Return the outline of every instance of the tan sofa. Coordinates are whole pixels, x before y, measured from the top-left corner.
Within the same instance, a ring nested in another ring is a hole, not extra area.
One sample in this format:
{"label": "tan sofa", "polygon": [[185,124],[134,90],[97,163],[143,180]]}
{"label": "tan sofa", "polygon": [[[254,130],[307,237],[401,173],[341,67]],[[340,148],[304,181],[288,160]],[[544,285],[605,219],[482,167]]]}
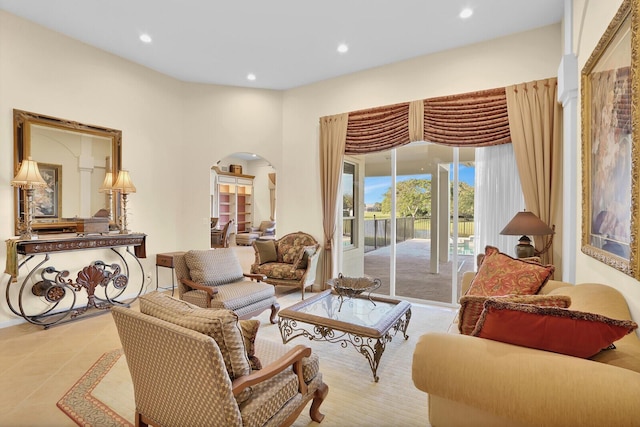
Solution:
{"label": "tan sofa", "polygon": [[[589,359],[585,359],[459,334],[455,321],[448,333],[429,333],[420,337],[413,356],[412,377],[417,388],[428,393],[429,419],[433,427],[450,426],[572,426],[640,426],[640,340],[634,332],[615,342],[616,349],[604,351]],[[550,280],[538,293],[553,295],[568,295],[571,299],[570,309],[601,314],[616,319],[632,319],[625,298],[612,287],[600,284],[572,284]],[[463,282],[463,295],[473,277],[473,273],[466,273]]]}

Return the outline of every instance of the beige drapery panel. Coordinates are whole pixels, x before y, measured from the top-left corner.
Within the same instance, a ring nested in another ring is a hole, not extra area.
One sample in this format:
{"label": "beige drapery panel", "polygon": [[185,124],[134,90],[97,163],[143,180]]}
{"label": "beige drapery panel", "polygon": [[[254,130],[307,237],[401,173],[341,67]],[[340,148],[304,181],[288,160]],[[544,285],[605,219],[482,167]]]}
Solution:
{"label": "beige drapery panel", "polygon": [[[551,225],[557,221],[561,212],[560,192],[562,187],[562,114],[561,106],[557,101],[557,78],[551,78],[506,87],[507,104],[511,137],[527,209],[535,214],[545,223]],[[534,236],[536,247],[540,249],[548,243],[549,236]],[[541,257],[544,263],[553,264],[553,246]]]}
{"label": "beige drapery panel", "polygon": [[332,116],[320,117],[320,166],[324,240],[324,253],[321,259],[321,283],[323,287],[327,280],[333,277],[333,251],[332,244],[336,228],[339,189],[342,176],[342,165],[344,156],[348,119],[349,115],[347,113]]}
{"label": "beige drapery panel", "polygon": [[268,173],[268,184],[270,199],[270,217],[271,221],[275,221],[276,194],[276,173]]}

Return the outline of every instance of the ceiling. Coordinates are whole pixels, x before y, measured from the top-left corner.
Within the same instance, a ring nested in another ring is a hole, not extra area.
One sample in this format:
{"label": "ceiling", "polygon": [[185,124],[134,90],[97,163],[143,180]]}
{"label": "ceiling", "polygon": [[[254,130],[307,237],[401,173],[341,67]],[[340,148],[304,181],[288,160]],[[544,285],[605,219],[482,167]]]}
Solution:
{"label": "ceiling", "polygon": [[[329,0],[319,1],[283,0],[181,0],[0,0],[1,9],[86,43],[183,81],[236,86],[283,90],[420,56],[561,22],[564,0]],[[474,10],[472,17],[463,20],[457,16],[465,6]],[[349,51],[343,54],[337,52],[338,43],[347,43]],[[138,39],[143,32],[153,37],[147,45]],[[255,81],[246,80],[249,73],[255,74]]]}

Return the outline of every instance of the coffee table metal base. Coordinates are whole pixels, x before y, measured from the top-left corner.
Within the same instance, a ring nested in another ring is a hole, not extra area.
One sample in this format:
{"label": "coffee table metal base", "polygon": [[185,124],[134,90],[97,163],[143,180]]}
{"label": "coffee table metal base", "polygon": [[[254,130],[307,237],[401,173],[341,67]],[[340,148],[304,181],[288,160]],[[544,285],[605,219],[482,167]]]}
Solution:
{"label": "coffee table metal base", "polygon": [[393,336],[400,332],[403,334],[405,341],[410,337],[407,334],[407,330],[411,317],[411,310],[409,306],[402,314],[388,329],[378,336],[372,337],[327,326],[316,324],[311,324],[311,328],[305,326],[308,322],[287,317],[280,316],[279,323],[279,328],[283,342],[286,343],[298,337],[305,337],[310,340],[321,341],[325,341],[331,343],[339,343],[344,349],[350,345],[366,358],[369,363],[375,383],[379,381],[377,373],[381,357],[385,350],[387,343],[392,341]]}

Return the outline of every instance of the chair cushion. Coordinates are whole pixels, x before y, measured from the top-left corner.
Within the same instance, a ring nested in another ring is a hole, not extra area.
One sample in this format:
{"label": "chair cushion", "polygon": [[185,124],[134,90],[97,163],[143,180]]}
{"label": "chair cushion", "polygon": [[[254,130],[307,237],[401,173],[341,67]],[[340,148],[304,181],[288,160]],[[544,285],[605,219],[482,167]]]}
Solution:
{"label": "chair cushion", "polygon": [[475,328],[471,335],[522,346],[585,358],[592,357],[605,349],[612,348],[611,344],[638,328],[634,321],[613,319],[597,314],[550,307],[544,307],[493,300],[488,300]]}
{"label": "chair cushion", "polygon": [[496,247],[488,246],[485,249],[485,255],[476,275],[471,283],[466,295],[492,296],[517,295],[532,295],[538,293],[551,276],[556,268],[552,265],[541,265],[537,263],[519,260],[502,253]]}
{"label": "chair cushion", "polygon": [[266,264],[258,265],[254,264],[252,267],[252,272],[265,275],[270,279],[296,280],[297,281],[301,280],[306,271],[305,269],[293,269],[292,264],[277,262],[271,262]]}
{"label": "chair cushion", "polygon": [[257,259],[259,264],[263,264],[269,262],[276,262],[278,257],[274,240],[257,240],[253,242],[253,245],[257,255]]}
{"label": "chair cushion", "polygon": [[244,426],[263,426],[273,417],[281,411],[290,400],[296,399],[300,405],[302,397],[298,390],[298,378],[292,370],[286,368],[286,370],[269,379],[261,382],[252,387],[254,391],[249,398],[239,406]]}
{"label": "chair cushion", "polygon": [[481,314],[484,308],[484,303],[489,299],[541,306],[547,306],[565,308],[569,307],[571,303],[571,297],[563,295],[515,295],[490,297],[466,295],[460,298],[460,305],[458,327],[460,333],[468,335],[472,333]]}
{"label": "chair cushion", "polygon": [[201,250],[191,250],[186,253],[184,257],[186,263],[189,269],[190,276],[193,281],[210,286],[216,286],[237,281],[243,279],[243,271],[237,256],[232,248],[217,248],[219,249]]}
{"label": "chair cushion", "polygon": [[204,309],[159,292],[151,292],[140,297],[140,312],[207,335],[213,338],[220,348],[227,371],[231,380],[251,373],[251,368],[241,329],[238,324],[238,317],[234,312],[227,310]]}

